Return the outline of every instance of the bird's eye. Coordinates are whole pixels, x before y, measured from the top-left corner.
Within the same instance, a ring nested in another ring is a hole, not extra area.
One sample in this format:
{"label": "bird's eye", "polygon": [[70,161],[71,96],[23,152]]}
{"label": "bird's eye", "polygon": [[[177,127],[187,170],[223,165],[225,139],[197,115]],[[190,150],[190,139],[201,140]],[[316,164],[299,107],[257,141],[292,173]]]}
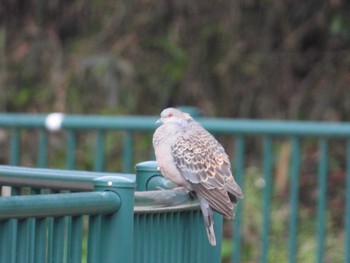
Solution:
{"label": "bird's eye", "polygon": [[172,117],[173,115],[174,114],[170,113],[169,112],[168,117]]}

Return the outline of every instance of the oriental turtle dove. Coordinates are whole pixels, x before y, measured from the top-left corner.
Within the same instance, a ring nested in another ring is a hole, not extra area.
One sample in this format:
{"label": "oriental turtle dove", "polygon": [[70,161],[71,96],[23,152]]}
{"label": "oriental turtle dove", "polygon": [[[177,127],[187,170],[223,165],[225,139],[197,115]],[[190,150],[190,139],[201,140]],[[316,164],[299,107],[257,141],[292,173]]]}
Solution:
{"label": "oriental turtle dove", "polygon": [[155,132],[153,138],[153,145],[157,162],[161,172],[167,178],[179,186],[182,187],[195,194],[199,201],[200,206],[204,219],[207,233],[210,244],[216,246],[216,240],[213,226],[212,209],[218,212],[227,218],[231,219],[235,216],[233,209],[239,198],[243,198],[243,194],[241,189],[236,183],[232,175],[229,159],[220,143],[206,130],[188,114],[174,108],[168,108],[162,111],[161,117],[156,123],[164,123]]}

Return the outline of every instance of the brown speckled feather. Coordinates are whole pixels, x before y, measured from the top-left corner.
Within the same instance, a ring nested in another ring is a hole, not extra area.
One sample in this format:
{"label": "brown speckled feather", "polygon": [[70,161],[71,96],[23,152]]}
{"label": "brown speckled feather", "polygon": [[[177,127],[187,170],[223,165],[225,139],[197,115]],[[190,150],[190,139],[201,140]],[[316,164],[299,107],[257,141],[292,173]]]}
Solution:
{"label": "brown speckled feather", "polygon": [[164,123],[156,129],[153,138],[153,145],[155,150],[155,154],[160,170],[164,176],[172,181],[179,186],[183,187],[190,191],[194,192],[198,199],[203,216],[208,237],[210,244],[216,246],[216,238],[214,230],[213,209],[222,214],[228,218],[233,218],[234,214],[233,209],[239,198],[243,197],[242,191],[235,181],[231,173],[231,169],[229,159],[223,148],[212,135],[203,128],[198,122],[194,121],[190,115],[173,108],[166,108],[161,113],[161,117],[156,123]]}
{"label": "brown speckled feather", "polygon": [[193,121],[193,128],[189,129],[172,144],[172,151],[176,165],[183,177],[190,182],[195,192],[207,200],[211,207],[228,218],[233,218],[233,203],[237,203],[237,199],[243,196],[241,190],[232,177],[230,163],[228,157],[223,148],[214,137],[197,123]]}

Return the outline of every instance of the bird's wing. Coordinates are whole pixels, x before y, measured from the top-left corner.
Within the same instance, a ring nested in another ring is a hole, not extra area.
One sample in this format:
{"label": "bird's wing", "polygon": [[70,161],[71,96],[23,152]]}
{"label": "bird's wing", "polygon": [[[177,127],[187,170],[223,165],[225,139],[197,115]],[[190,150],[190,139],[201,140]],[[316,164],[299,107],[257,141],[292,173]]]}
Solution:
{"label": "bird's wing", "polygon": [[213,209],[229,218],[233,218],[233,203],[237,203],[237,198],[243,197],[242,191],[235,181],[231,173],[231,169],[229,159],[223,148],[212,135],[199,125],[178,138],[172,145],[172,152],[175,163],[181,174],[191,185],[196,193],[207,200]]}

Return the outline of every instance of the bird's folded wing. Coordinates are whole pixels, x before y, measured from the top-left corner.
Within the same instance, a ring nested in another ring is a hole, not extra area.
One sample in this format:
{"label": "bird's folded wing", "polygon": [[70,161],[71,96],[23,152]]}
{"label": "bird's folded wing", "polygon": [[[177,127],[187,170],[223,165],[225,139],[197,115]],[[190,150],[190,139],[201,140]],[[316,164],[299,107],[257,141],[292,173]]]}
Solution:
{"label": "bird's folded wing", "polygon": [[212,135],[202,128],[199,127],[179,137],[172,145],[172,152],[175,163],[181,174],[185,179],[191,183],[193,190],[207,200],[214,209],[228,217],[233,217],[233,205],[231,202],[237,203],[237,198],[243,197],[241,190],[234,180],[231,173],[231,169],[228,157],[223,148]]}

